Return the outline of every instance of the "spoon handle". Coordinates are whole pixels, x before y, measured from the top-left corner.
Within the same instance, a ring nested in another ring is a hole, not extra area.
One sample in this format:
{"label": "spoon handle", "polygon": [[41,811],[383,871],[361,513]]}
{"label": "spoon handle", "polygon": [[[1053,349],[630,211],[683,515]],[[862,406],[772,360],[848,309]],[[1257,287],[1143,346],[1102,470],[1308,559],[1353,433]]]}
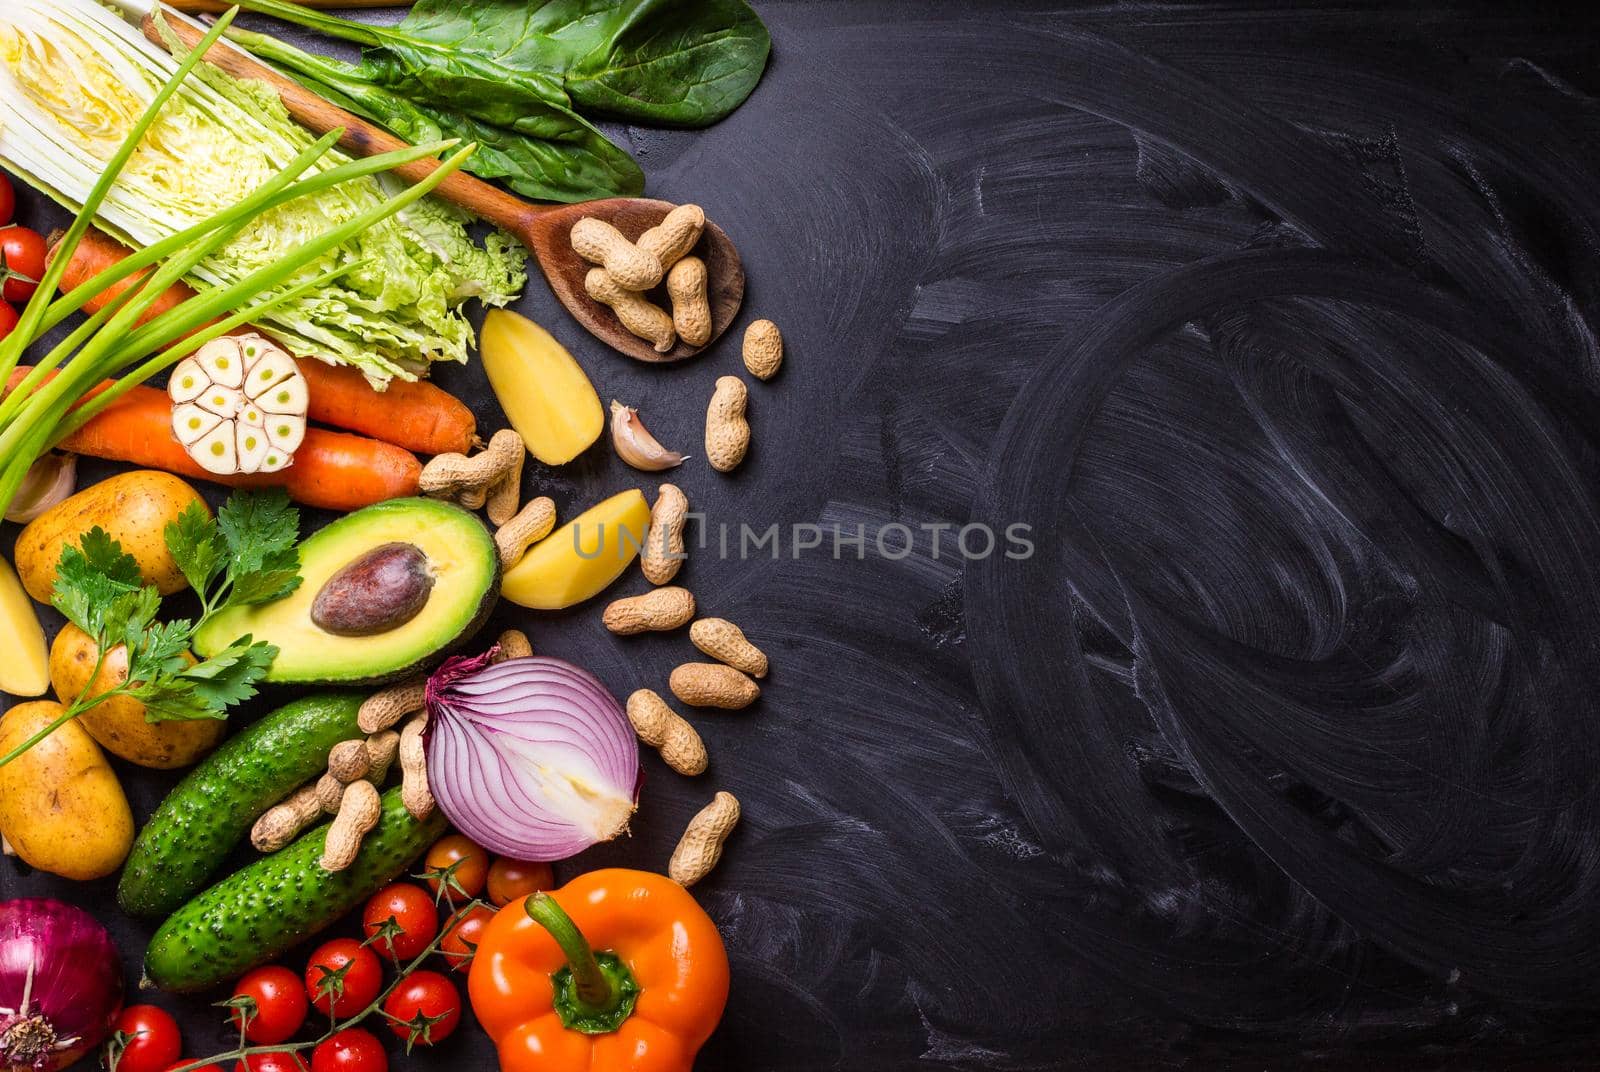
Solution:
{"label": "spoon handle", "polygon": [[[407,143],[267,67],[230,42],[217,41],[205,57],[209,62],[235,78],[262,81],[272,86],[294,120],[318,135],[342,127],[345,132],[338,145],[355,156],[369,156],[407,147]],[[460,170],[441,182],[434,194],[507,231],[532,248],[534,219],[555,207],[530,203],[498,189]],[[185,19],[167,19],[167,25],[188,48],[196,47],[205,32]],[[394,173],[413,184],[439,167],[436,160],[424,159],[394,168]],[[144,18],[142,28],[146,37],[157,45],[165,45],[153,12]]]}

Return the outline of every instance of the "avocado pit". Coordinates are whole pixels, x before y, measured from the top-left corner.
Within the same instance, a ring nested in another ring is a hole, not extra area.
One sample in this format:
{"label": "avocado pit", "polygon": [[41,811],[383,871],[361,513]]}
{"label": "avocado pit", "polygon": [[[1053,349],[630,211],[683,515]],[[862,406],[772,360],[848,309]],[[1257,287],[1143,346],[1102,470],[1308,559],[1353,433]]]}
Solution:
{"label": "avocado pit", "polygon": [[413,544],[396,540],[373,548],[342,567],[327,580],[313,601],[311,620],[325,632],[338,636],[369,637],[396,629],[413,620],[427,604],[435,582],[426,554]]}

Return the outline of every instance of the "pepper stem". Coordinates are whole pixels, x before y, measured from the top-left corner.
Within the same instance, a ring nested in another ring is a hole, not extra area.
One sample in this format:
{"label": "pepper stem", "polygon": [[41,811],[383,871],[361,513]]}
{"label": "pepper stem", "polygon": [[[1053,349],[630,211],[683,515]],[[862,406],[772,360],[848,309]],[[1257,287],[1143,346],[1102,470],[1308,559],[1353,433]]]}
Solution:
{"label": "pepper stem", "polygon": [[603,1034],[615,1031],[633,1012],[640,989],[631,971],[621,958],[610,952],[595,953],[587,938],[554,898],[540,891],[525,900],[524,909],[528,916],[546,930],[560,947],[568,964],[552,975],[556,1010],[566,1028],[589,1034]]}

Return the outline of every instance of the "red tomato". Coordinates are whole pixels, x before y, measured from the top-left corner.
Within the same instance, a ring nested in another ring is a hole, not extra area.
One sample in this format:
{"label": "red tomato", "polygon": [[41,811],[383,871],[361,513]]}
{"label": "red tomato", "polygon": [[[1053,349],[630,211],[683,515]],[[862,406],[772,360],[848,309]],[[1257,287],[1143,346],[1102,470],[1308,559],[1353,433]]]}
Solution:
{"label": "red tomato", "polygon": [[[254,1015],[249,1017],[244,1030],[248,1040],[259,1045],[277,1045],[290,1039],[303,1025],[307,1017],[308,1003],[301,977],[287,968],[275,965],[256,969],[246,974],[235,987],[234,996],[251,998],[255,1005]],[[234,1020],[238,1024],[242,1013],[235,1009]]]}
{"label": "red tomato", "polygon": [[124,1008],[117,1021],[116,1030],[129,1037],[117,1066],[120,1072],[163,1072],[181,1055],[182,1045],[179,1027],[171,1015],[161,1008],[151,1005],[133,1005]]}
{"label": "red tomato", "polygon": [[[175,1070],[182,1069],[194,1062],[195,1058],[180,1058],[170,1066],[165,1072],[175,1072]],[[215,1064],[204,1064],[189,1070],[189,1072],[222,1072],[221,1067]]]}
{"label": "red tomato", "polygon": [[554,876],[551,864],[526,862],[500,857],[495,860],[489,870],[487,884],[490,902],[497,906],[503,906],[514,900],[522,900],[536,892],[554,889]]}
{"label": "red tomato", "polygon": [[364,930],[372,944],[382,953],[396,960],[409,960],[421,954],[433,940],[438,930],[439,922],[437,909],[433,900],[420,886],[404,883],[395,883],[381,890],[368,901],[363,914]]}
{"label": "red tomato", "polygon": [[7,337],[16,327],[19,321],[19,314],[12,306],[0,300],[0,339]]}
{"label": "red tomato", "polygon": [[447,885],[444,895],[453,901],[458,898],[470,899],[479,896],[484,891],[489,865],[489,858],[486,851],[463,835],[455,834],[443,838],[434,844],[426,857],[425,868],[430,875],[449,874],[446,883],[432,876],[427,879],[430,891],[438,898],[441,894],[441,885]]}
{"label": "red tomato", "polygon": [[[377,956],[369,949],[354,939],[340,938],[328,942],[319,947],[311,957],[305,975],[305,989],[313,1007],[325,1015],[329,1014],[331,1004],[333,1014],[343,1019],[362,1010],[376,998],[382,986],[382,968]],[[337,977],[338,983],[331,982],[329,977]]]}
{"label": "red tomato", "polygon": [[[0,229],[0,251],[7,274],[3,287],[3,299],[12,302],[26,302],[37,288],[35,283],[45,274],[46,242],[42,235],[28,228],[13,225]],[[14,278],[21,275],[27,279]]]}
{"label": "red tomato", "polygon": [[311,1072],[387,1072],[388,1057],[380,1041],[369,1032],[358,1028],[351,1028],[339,1032],[317,1046],[312,1053]]}
{"label": "red tomato", "polygon": [[449,1037],[459,1024],[461,1011],[460,997],[455,987],[446,976],[433,971],[419,970],[400,983],[385,1001],[383,1010],[393,1032],[410,1046],[431,1046]]}
{"label": "red tomato", "polygon": [[12,220],[15,208],[15,196],[13,187],[8,177],[0,172],[0,227],[9,224]]}
{"label": "red tomato", "polygon": [[439,949],[454,971],[465,971],[470,967],[477,946],[487,925],[494,917],[494,911],[481,905],[472,909],[453,926],[441,941]]}
{"label": "red tomato", "polygon": [[247,1055],[243,1060],[236,1064],[234,1072],[307,1072],[306,1060],[297,1053],[270,1052],[267,1053]]}

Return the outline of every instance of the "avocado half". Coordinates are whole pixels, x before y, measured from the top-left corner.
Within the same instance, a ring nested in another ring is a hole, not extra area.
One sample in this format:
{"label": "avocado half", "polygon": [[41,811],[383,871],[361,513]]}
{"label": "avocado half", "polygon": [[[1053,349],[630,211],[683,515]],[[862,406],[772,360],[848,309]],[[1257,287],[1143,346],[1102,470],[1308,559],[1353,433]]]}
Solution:
{"label": "avocado half", "polygon": [[[300,546],[302,586],[285,599],[261,606],[232,608],[213,617],[195,634],[193,648],[200,657],[210,657],[244,635],[275,645],[280,650],[265,680],[281,684],[378,685],[405,677],[467,643],[484,624],[498,599],[502,574],[494,538],[476,516],[452,504],[418,497],[385,501],[352,513],[305,539]],[[433,582],[425,603],[407,621],[385,631],[367,635],[336,635],[313,622],[312,605],[331,577],[369,553],[396,543],[412,545],[422,553]]]}

